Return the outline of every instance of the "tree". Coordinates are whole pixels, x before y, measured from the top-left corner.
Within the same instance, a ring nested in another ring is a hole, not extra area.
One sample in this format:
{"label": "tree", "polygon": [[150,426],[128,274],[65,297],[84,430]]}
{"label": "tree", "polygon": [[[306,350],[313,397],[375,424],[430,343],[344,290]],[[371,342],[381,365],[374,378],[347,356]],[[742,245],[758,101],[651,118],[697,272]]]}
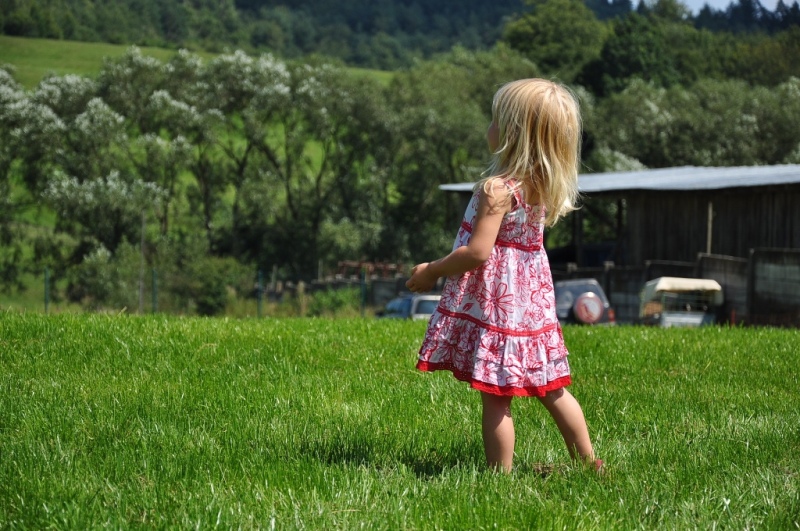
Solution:
{"label": "tree", "polygon": [[586,63],[598,58],[607,34],[606,26],[598,21],[582,0],[529,0],[528,5],[532,6],[533,11],[513,20],[506,25],[504,32],[504,39],[510,47],[522,53],[541,68],[545,72],[555,75],[566,81],[571,81]]}
{"label": "tree", "polygon": [[[138,241],[141,236],[141,221],[142,212],[157,206],[166,193],[154,184],[136,180],[129,182],[122,177],[119,172],[114,171],[103,178],[86,181],[60,173],[56,174],[44,194],[50,206],[59,217],[62,230],[69,228],[73,234],[82,240],[81,251],[92,250],[102,247],[113,254],[117,247],[124,241],[132,242]],[[76,262],[80,262],[84,255],[76,257]]]}
{"label": "tree", "polygon": [[687,165],[706,166],[724,166],[778,164],[787,161],[800,142],[800,136],[795,125],[800,116],[800,93],[797,81],[792,80],[774,89],[748,86],[745,82],[704,80],[687,89],[678,86],[664,89],[637,80],[624,90],[600,103],[592,127],[595,137],[603,140],[606,147],[638,160],[649,167],[663,167]]}
{"label": "tree", "polygon": [[[214,225],[218,213],[222,208],[221,198],[228,184],[228,178],[225,169],[225,161],[217,146],[219,135],[226,117],[218,108],[206,106],[211,94],[195,100],[200,106],[193,105],[174,98],[165,90],[159,90],[150,94],[147,106],[147,117],[157,128],[160,137],[165,136],[173,143],[187,141],[189,148],[184,151],[186,157],[170,158],[171,162],[186,164],[195,180],[187,186],[186,197],[192,212],[201,219],[201,224],[205,233],[208,249],[216,250],[217,236]],[[170,169],[165,167],[166,175],[177,175],[175,168]],[[184,95],[192,95],[196,89],[186,89]]]}
{"label": "tree", "polygon": [[694,23],[697,28],[707,29],[713,31],[724,31],[727,26],[727,20],[723,11],[714,9],[706,3],[705,3],[694,19]]}
{"label": "tree", "polygon": [[19,150],[23,145],[24,140],[19,133],[26,118],[28,103],[22,88],[13,78],[10,71],[0,67],[0,289],[21,288],[20,277],[24,267],[20,232],[16,226],[20,205],[12,199],[13,179],[12,169],[17,160]]}
{"label": "tree", "polygon": [[800,162],[797,157],[800,152],[800,130],[797,126],[800,121],[800,77],[791,77],[786,81],[774,87],[753,87],[748,104],[759,126],[757,155],[760,162],[766,164],[775,164],[796,163]]}
{"label": "tree", "polygon": [[774,86],[800,75],[800,26],[794,26],[771,37],[763,35],[751,35],[738,37],[731,46],[733,59],[725,64],[725,73],[728,77],[745,80],[753,84],[767,86]]}
{"label": "tree", "polygon": [[[342,69],[328,65],[290,64],[288,90],[286,104],[277,106],[270,129],[257,147],[265,161],[260,188],[274,201],[279,198],[283,208],[271,210],[274,217],[264,234],[261,261],[273,259],[275,250],[280,250],[290,269],[296,276],[307,277],[315,273],[320,246],[320,229],[326,220],[347,217],[353,221],[363,220],[362,207],[374,215],[374,210],[368,208],[375,169],[373,165],[372,142],[382,134],[372,135],[380,126],[384,111],[379,99],[373,98],[377,87],[363,79],[353,79]],[[255,214],[255,205],[251,205],[250,214]]]}
{"label": "tree", "polygon": [[[72,76],[45,78],[34,90],[27,94],[2,69],[0,84],[0,187],[3,205],[0,226],[0,245],[5,245],[2,268],[5,285],[10,286],[18,282],[19,275],[29,267],[22,252],[23,245],[33,247],[34,255],[30,260],[53,265],[48,256],[55,255],[63,258],[63,253],[72,250],[72,246],[64,242],[53,243],[52,235],[43,235],[44,231],[24,230],[19,219],[22,215],[40,209],[54,173],[69,168],[85,179],[93,179],[93,171],[108,167],[111,158],[102,156],[115,135],[107,128],[119,123],[115,116],[94,97],[94,87],[91,81]],[[72,224],[71,211],[65,217],[57,220],[58,224]],[[55,277],[63,272],[64,264],[60,263],[54,272]],[[91,153],[98,156],[93,160]]]}
{"label": "tree", "polygon": [[154,213],[158,220],[162,236],[166,236],[169,232],[170,226],[170,208],[178,193],[179,176],[188,166],[192,155],[193,147],[184,136],[179,135],[169,141],[152,133],[147,133],[137,138],[132,142],[128,144],[128,153],[134,168],[141,181],[153,183],[163,192]]}
{"label": "tree", "polygon": [[739,0],[735,2],[731,2],[726,10],[726,14],[728,21],[728,30],[736,33],[743,32],[758,31],[762,25],[762,21],[769,16],[769,13],[758,0]]}
{"label": "tree", "polygon": [[634,77],[661,86],[670,86],[679,82],[680,78],[673,51],[668,45],[664,31],[664,23],[658,19],[646,17],[636,13],[632,13],[626,17],[614,21],[612,35],[605,41],[599,58],[588,63],[576,78],[577,82],[585,86],[601,97],[620,90],[628,84]]}
{"label": "tree", "polygon": [[797,0],[795,0],[789,7],[783,0],[779,0],[776,6],[775,13],[775,27],[779,30],[787,30],[794,26],[800,26],[800,5]]}
{"label": "tree", "polygon": [[164,86],[167,73],[160,61],[152,57],[143,55],[138,47],[133,46],[129,48],[123,56],[116,59],[106,59],[98,78],[98,96],[112,109],[127,120],[126,125],[132,128],[132,133],[147,132],[154,132],[155,125],[148,122],[147,108],[151,95]]}
{"label": "tree", "polygon": [[642,10],[649,16],[666,22],[677,23],[687,23],[691,21],[692,15],[690,8],[684,3],[679,0],[651,0],[642,4]]}

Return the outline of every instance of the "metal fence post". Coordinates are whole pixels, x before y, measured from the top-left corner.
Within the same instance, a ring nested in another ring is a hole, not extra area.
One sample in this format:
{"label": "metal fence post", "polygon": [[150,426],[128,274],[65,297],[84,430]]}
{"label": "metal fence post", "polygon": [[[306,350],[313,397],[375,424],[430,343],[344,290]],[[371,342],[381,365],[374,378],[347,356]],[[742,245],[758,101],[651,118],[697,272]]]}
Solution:
{"label": "metal fence post", "polygon": [[361,276],[361,283],[360,281],[361,287],[361,316],[364,318],[365,314],[367,295],[367,287],[366,282],[367,272],[366,267],[362,267]]}
{"label": "metal fence post", "polygon": [[260,318],[262,317],[263,295],[264,290],[263,281],[263,273],[262,269],[258,269],[257,274],[257,317]]}
{"label": "metal fence post", "polygon": [[45,267],[44,274],[44,282],[45,314],[49,314],[50,292],[50,276],[49,267]]}
{"label": "metal fence post", "polygon": [[156,313],[158,308],[157,299],[158,301],[158,276],[157,271],[154,267],[152,270],[152,313]]}

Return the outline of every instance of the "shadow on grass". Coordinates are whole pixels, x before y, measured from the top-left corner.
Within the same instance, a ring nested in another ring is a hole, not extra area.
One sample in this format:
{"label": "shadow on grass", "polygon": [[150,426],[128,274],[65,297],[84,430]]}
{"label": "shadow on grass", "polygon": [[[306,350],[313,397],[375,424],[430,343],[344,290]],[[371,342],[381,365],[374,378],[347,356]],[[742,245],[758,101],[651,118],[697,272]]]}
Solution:
{"label": "shadow on grass", "polygon": [[468,445],[443,447],[425,447],[415,444],[399,448],[391,448],[391,444],[372,439],[349,436],[337,435],[326,439],[315,439],[304,442],[297,450],[302,454],[329,465],[343,465],[362,466],[377,469],[393,468],[402,465],[414,473],[418,478],[427,479],[440,476],[453,469],[467,467],[483,467],[483,448],[476,449]]}
{"label": "shadow on grass", "polygon": [[478,467],[484,463],[475,461],[469,453],[465,452],[461,455],[452,455],[446,458],[441,457],[434,449],[430,454],[418,455],[403,455],[399,461],[411,470],[419,479],[430,479],[441,476],[454,469],[465,467]]}

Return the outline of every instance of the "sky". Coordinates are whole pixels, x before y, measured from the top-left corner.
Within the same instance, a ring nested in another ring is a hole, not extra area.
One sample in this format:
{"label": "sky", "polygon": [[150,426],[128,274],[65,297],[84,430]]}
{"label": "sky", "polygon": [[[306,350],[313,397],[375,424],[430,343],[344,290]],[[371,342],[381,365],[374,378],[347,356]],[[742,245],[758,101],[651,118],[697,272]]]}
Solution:
{"label": "sky", "polygon": [[[712,8],[718,10],[725,10],[730,4],[732,0],[682,0],[683,3],[689,7],[695,15],[706,3]],[[777,4],[777,0],[760,0],[761,4],[766,8],[773,12]],[[795,0],[783,0],[788,6]],[[633,5],[637,5],[635,1]]]}

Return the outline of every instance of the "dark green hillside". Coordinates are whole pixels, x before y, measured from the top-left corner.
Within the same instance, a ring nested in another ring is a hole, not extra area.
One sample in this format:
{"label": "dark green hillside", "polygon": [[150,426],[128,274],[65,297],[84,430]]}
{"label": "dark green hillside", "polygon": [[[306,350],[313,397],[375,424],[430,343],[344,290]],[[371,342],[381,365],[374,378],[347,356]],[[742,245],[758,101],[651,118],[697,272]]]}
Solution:
{"label": "dark green hillside", "polygon": [[288,3],[275,1],[194,0],[190,2],[143,0],[124,0],[113,2],[67,0],[0,0],[0,33],[17,36],[175,47],[221,51],[228,46],[254,51],[271,51],[285,57],[318,54],[337,57],[353,65],[387,68],[409,65],[412,59],[446,51],[458,44],[470,49],[487,49],[500,38],[505,18],[526,10],[523,0],[416,2],[392,2],[309,0]]}
{"label": "dark green hillside", "polygon": [[[442,1],[420,0],[371,1],[367,0],[301,0],[290,2],[275,0],[119,0],[114,2],[86,0],[0,0],[0,34],[18,36],[192,49],[219,52],[232,48],[254,51],[269,51],[288,58],[319,54],[340,59],[351,65],[387,69],[409,66],[415,58],[428,58],[458,45],[470,50],[488,49],[501,39],[507,23],[544,6],[545,0],[446,0]],[[715,32],[773,34],[800,25],[800,8],[797,2],[780,2],[773,13],[755,0],[734,0],[725,11],[707,7],[695,16],[681,2],[674,0],[634,3],[630,0],[581,0],[599,21],[614,20],[634,12],[668,18],[676,16],[685,24]],[[567,9],[563,14],[571,15],[574,9]],[[571,35],[569,28],[559,30]]]}

